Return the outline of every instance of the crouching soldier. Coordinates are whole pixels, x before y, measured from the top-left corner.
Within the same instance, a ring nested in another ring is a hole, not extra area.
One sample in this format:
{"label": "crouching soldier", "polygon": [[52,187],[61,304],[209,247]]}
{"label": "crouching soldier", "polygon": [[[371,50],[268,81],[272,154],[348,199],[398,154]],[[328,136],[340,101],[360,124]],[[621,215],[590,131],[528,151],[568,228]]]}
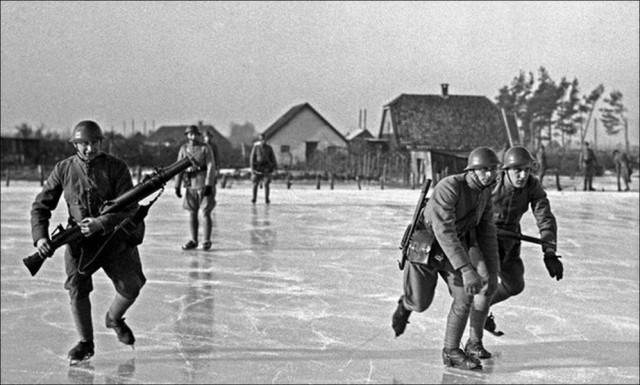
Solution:
{"label": "crouching soldier", "polygon": [[[479,358],[491,357],[482,345],[483,326],[489,309],[489,304],[497,286],[498,262],[498,248],[492,208],[490,185],[494,182],[499,161],[495,152],[487,147],[478,147],[470,153],[468,164],[463,173],[446,177],[436,185],[423,213],[424,226],[435,237],[429,252],[429,260],[427,264],[408,263],[404,271],[404,293],[399,299],[397,308],[392,318],[392,325],[397,337],[403,333],[412,311],[423,312],[430,306],[435,292],[438,274],[443,278],[453,299],[447,321],[442,358],[446,366],[468,370],[483,369]],[[459,348],[468,318],[470,319],[470,336],[464,350]],[[477,242],[482,253],[474,258],[469,255],[469,248]]]}

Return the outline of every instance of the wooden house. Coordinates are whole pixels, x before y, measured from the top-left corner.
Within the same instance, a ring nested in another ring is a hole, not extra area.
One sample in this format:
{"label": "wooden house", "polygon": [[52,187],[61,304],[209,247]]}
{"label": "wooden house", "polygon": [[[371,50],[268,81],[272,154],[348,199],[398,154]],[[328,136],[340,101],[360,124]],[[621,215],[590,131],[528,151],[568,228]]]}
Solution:
{"label": "wooden house", "polygon": [[304,103],[295,106],[290,109],[263,132],[264,137],[273,148],[279,165],[290,167],[298,163],[310,163],[317,152],[328,153],[338,150],[345,150],[349,147],[345,137],[317,111],[308,103]]}
{"label": "wooden house", "polygon": [[378,137],[387,141],[391,150],[407,153],[410,164],[409,170],[413,176],[413,182],[421,183],[425,178],[432,179],[434,183],[447,175],[461,172],[466,165],[468,154],[476,147],[487,146],[499,152],[519,141],[518,134],[514,118],[506,116],[502,110],[485,96],[449,95],[447,84],[442,84],[442,93],[422,95],[410,94],[402,94],[384,106]]}

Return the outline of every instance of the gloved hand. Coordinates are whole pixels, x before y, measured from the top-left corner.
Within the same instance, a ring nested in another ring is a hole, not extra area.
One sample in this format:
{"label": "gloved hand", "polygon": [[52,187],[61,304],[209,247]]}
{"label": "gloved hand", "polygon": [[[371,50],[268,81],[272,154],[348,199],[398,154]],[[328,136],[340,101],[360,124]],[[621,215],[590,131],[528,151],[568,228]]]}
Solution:
{"label": "gloved hand", "polygon": [[544,255],[544,262],[547,269],[551,277],[553,278],[555,277],[557,281],[561,280],[563,277],[563,264],[559,260],[560,256],[556,255],[555,251],[548,249]]}
{"label": "gloved hand", "polygon": [[485,295],[486,297],[490,297],[494,295],[497,289],[498,285],[498,275],[497,273],[493,273],[489,275],[489,278],[487,284],[487,290],[485,291]]}
{"label": "gloved hand", "polygon": [[178,187],[175,188],[175,193],[178,198],[182,198],[181,189]]}
{"label": "gloved hand", "polygon": [[474,295],[478,293],[481,289],[483,285],[482,280],[480,276],[471,265],[466,265],[461,268],[461,271],[463,280],[463,284],[465,292],[470,295]]}
{"label": "gloved hand", "polygon": [[206,185],[204,188],[203,192],[203,196],[207,196],[212,195],[213,190],[211,185]]}

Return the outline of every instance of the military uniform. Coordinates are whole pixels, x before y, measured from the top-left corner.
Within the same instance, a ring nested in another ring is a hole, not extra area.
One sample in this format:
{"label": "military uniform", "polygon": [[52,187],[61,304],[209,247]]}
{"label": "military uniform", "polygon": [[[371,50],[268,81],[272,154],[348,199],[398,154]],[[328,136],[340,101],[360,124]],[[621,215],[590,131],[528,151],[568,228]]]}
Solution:
{"label": "military uniform", "polygon": [[[550,243],[542,249],[551,248],[555,253],[557,238],[557,225],[555,217],[551,211],[550,204],[545,191],[542,187],[538,179],[530,175],[524,187],[516,188],[507,182],[507,171],[502,171],[496,180],[492,193],[493,206],[495,222],[497,227],[508,231],[520,233],[520,222],[524,213],[531,207],[542,240]],[[500,272],[501,283],[491,303],[497,303],[522,292],[524,288],[524,266],[520,254],[521,241],[512,239],[505,239],[499,238]]]}
{"label": "military uniform", "polygon": [[[207,215],[212,211],[216,204],[215,197],[215,185],[216,165],[214,159],[213,153],[209,145],[197,142],[189,142],[181,146],[178,156],[178,161],[190,155],[194,162],[200,166],[196,167],[191,167],[177,176],[175,188],[179,189],[184,185],[186,191],[183,202],[183,208],[188,211],[197,212],[201,207],[204,214]],[[211,186],[212,190],[212,195],[204,196],[204,186]]]}
{"label": "military uniform", "polygon": [[[49,220],[63,193],[69,213],[68,224],[73,226],[87,217],[95,217],[105,232],[111,230],[133,212],[135,205],[124,211],[99,216],[99,209],[103,202],[114,199],[133,188],[131,174],[125,163],[110,155],[102,153],[88,163],[74,155],[57,163],[54,169],[45,182],[41,192],[36,196],[31,212],[32,235],[34,243],[40,239],[49,237]],[[146,281],[142,269],[138,250],[136,245],[142,242],[141,237],[134,237],[127,242],[121,243],[118,248],[107,254],[101,267],[114,283],[117,292],[127,299],[135,299]],[[69,291],[72,301],[88,297],[93,288],[91,276],[78,273],[78,265],[81,255],[85,263],[91,257],[90,253],[106,239],[104,234],[98,234],[75,244],[66,244],[65,265],[67,276],[65,287]]]}

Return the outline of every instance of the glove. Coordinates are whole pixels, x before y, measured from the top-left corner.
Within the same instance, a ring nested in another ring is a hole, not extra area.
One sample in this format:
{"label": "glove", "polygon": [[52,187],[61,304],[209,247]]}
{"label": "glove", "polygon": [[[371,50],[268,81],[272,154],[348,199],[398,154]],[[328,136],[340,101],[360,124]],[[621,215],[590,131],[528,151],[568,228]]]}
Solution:
{"label": "glove", "polygon": [[555,277],[557,281],[561,280],[563,277],[563,266],[559,259],[561,256],[556,255],[554,250],[547,250],[544,255],[544,262],[547,269],[551,277],[553,278]]}
{"label": "glove", "polygon": [[203,192],[203,196],[207,196],[212,195],[213,190],[211,185],[206,185],[204,188]]}
{"label": "glove", "polygon": [[181,189],[178,187],[175,188],[175,193],[178,198],[182,198]]}
{"label": "glove", "polygon": [[498,275],[497,273],[493,273],[489,275],[489,278],[487,284],[487,290],[485,291],[485,295],[486,297],[490,297],[494,295],[497,289],[498,285]]}
{"label": "glove", "polygon": [[482,280],[479,274],[469,265],[466,265],[461,268],[464,290],[469,295],[474,295],[478,293],[481,289],[483,285]]}

